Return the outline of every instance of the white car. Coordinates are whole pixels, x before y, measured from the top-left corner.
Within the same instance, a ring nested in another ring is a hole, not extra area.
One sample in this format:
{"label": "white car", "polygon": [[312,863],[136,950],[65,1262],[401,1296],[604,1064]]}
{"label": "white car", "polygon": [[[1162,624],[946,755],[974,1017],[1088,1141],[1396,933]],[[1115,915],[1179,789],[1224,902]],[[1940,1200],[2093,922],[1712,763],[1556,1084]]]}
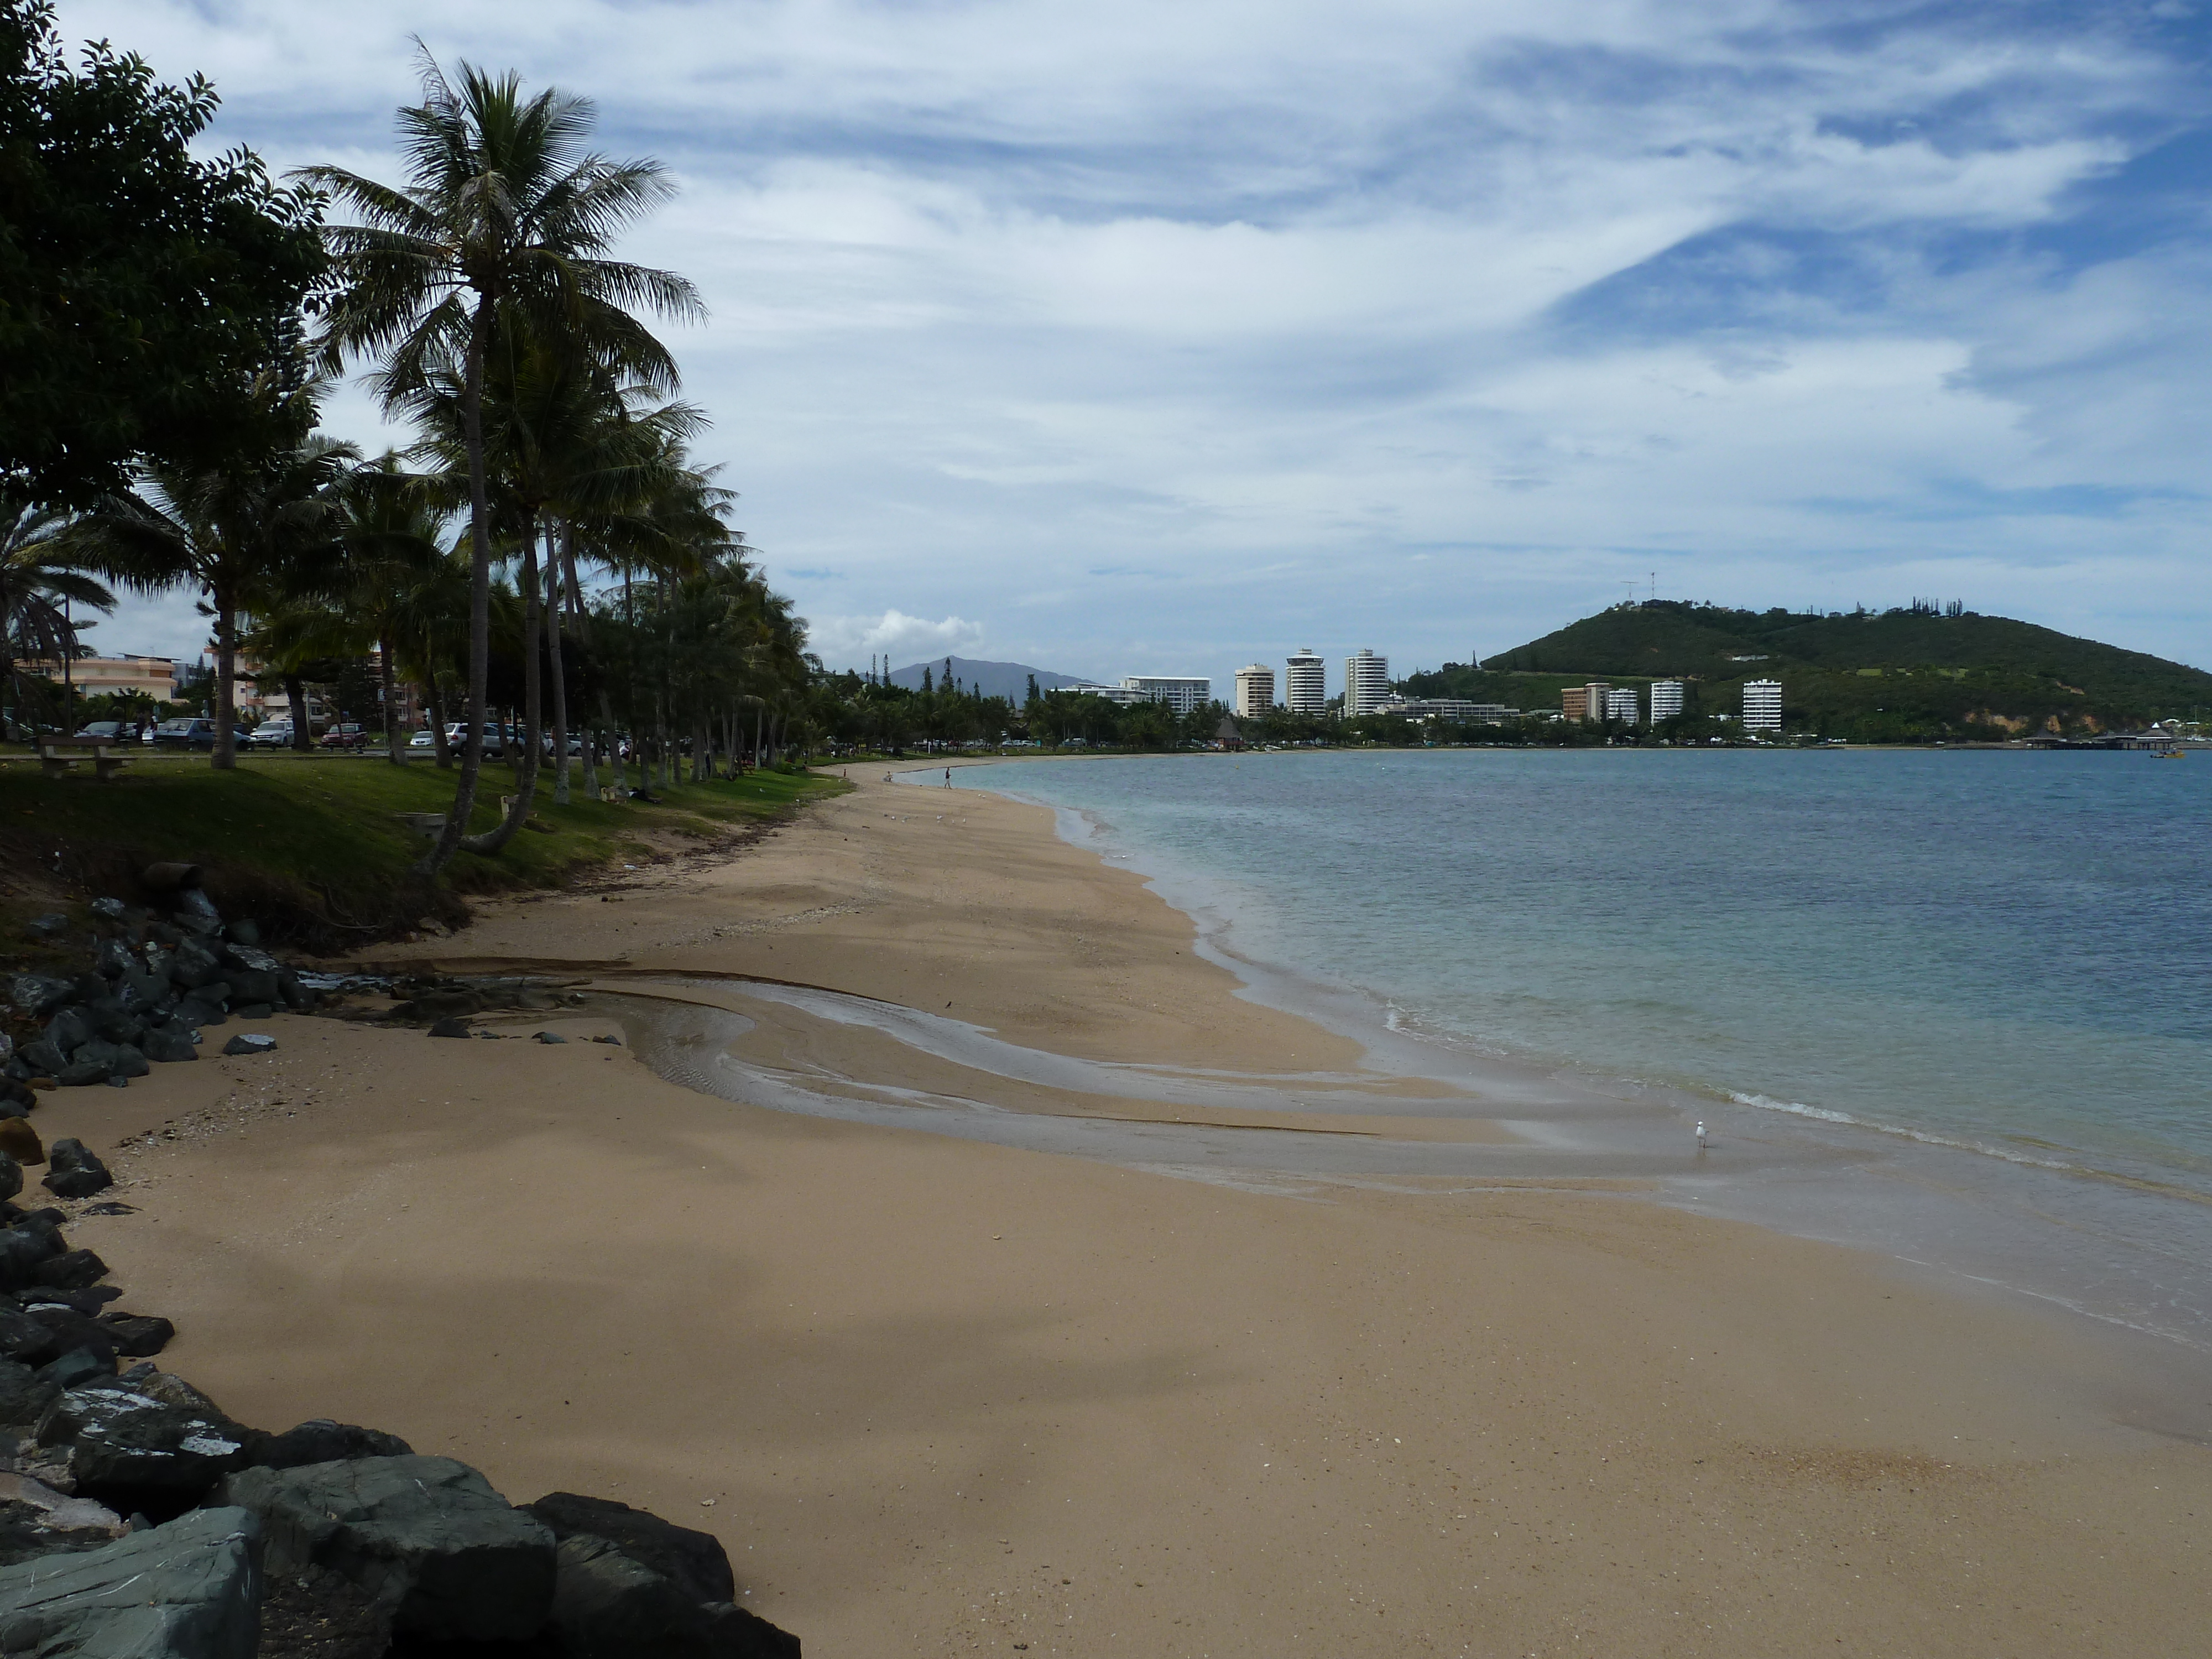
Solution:
{"label": "white car", "polygon": [[435,748],[435,735],[432,731],[427,729],[415,732],[410,738],[408,745],[410,749],[431,750]]}
{"label": "white car", "polygon": [[290,721],[279,720],[263,722],[253,729],[246,742],[258,748],[280,748],[291,746],[293,739],[293,729]]}

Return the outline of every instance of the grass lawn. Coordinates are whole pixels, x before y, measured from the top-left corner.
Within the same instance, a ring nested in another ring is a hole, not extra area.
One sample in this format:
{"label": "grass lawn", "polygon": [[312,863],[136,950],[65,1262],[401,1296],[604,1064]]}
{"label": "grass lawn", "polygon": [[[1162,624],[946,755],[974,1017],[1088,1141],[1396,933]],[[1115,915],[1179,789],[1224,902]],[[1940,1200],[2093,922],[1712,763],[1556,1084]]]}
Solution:
{"label": "grass lawn", "polygon": [[[346,933],[362,940],[435,912],[406,871],[427,843],[402,815],[447,810],[458,775],[424,759],[395,769],[380,756],[242,756],[235,772],[216,773],[202,756],[147,755],[106,784],[84,774],[49,780],[33,757],[0,753],[0,864],[58,876],[69,885],[135,898],[137,872],[167,859],[203,865],[211,895],[307,941],[332,945]],[[649,853],[646,835],[710,839],[782,816],[800,803],[847,787],[829,777],[769,773],[658,791],[665,804],[550,803],[551,776],[542,774],[532,821],[494,856],[459,854],[445,872],[441,891],[464,894],[561,885],[584,870]],[[499,797],[514,790],[511,772],[487,762],[470,827],[483,831],[497,823]]]}

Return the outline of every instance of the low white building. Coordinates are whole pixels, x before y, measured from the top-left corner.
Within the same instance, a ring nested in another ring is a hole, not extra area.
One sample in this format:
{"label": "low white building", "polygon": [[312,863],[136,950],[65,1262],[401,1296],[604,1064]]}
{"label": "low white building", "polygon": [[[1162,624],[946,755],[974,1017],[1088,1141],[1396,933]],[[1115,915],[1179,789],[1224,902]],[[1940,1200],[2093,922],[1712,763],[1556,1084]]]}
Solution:
{"label": "low white building", "polygon": [[1385,697],[1372,712],[1420,720],[1434,720],[1459,724],[1497,723],[1519,718],[1521,712],[1499,704],[1452,698],[1408,698],[1394,695]]}
{"label": "low white building", "polygon": [[1742,690],[1742,723],[1747,730],[1780,731],[1783,725],[1781,684],[1778,681],[1763,679],[1746,682]]}
{"label": "low white building", "polygon": [[1284,703],[1290,713],[1318,716],[1326,713],[1325,660],[1309,647],[1302,647],[1299,653],[1286,659]]}
{"label": "low white building", "polygon": [[1274,676],[1272,668],[1254,663],[1238,671],[1235,677],[1235,713],[1239,719],[1259,719],[1271,712],[1274,705]]}
{"label": "low white building", "polygon": [[1390,693],[1388,659],[1364,647],[1345,660],[1346,683],[1344,715],[1346,720],[1376,712]]}
{"label": "low white building", "polygon": [[1650,719],[1655,724],[1680,714],[1683,710],[1685,696],[1684,683],[1680,680],[1661,680],[1653,682],[1650,689]]}
{"label": "low white building", "polygon": [[1130,702],[1153,701],[1165,703],[1177,714],[1190,714],[1212,702],[1210,678],[1156,676],[1152,677],[1124,677],[1121,689],[1129,695],[1123,700]]}

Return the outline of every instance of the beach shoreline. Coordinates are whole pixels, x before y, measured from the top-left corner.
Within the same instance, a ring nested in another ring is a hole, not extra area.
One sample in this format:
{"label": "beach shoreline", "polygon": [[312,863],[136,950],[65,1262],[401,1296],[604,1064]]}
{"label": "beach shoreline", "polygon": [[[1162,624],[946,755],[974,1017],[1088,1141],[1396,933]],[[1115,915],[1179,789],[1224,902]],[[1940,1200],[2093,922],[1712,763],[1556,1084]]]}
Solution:
{"label": "beach shoreline", "polygon": [[605,891],[499,903],[462,936],[372,954],[439,971],[544,973],[599,988],[588,1008],[488,1022],[501,1042],[283,1017],[277,1056],[166,1067],[130,1089],[50,1096],[39,1127],[108,1147],[134,1214],[74,1223],[143,1304],[184,1333],[163,1359],[248,1420],[349,1418],[477,1464],[514,1500],[559,1487],[624,1498],[719,1533],[756,1607],[825,1654],[1480,1651],[2120,1653],[2201,1639],[2212,1453],[2148,1422],[2139,1357],[2057,1315],[1965,1297],[1877,1257],[1638,1201],[1637,1171],[1518,1182],[1349,1175],[1263,1186],[750,1104],[667,1081],[672,1060],[574,1040],[622,1030],[638,989],[736,1020],[670,1052],[740,1089],[763,1076],[877,1109],[1028,1118],[1073,1133],[1189,1134],[1188,1108],[1132,1097],[1160,1080],[1224,1091],[1206,1133],[1498,1158],[1527,1139],[1508,1115],[1444,1111],[1461,1083],[1369,1067],[1356,1040],[1255,1000],[1143,878],[1058,838],[1047,808],[957,789],[945,804],[855,768],[857,787],[726,863]]}

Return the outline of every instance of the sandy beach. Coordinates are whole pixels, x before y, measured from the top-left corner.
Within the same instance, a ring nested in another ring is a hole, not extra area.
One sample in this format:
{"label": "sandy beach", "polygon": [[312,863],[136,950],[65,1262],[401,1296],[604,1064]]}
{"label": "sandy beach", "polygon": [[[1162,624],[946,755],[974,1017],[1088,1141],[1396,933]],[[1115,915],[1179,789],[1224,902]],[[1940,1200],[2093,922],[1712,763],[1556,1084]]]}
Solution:
{"label": "sandy beach", "polygon": [[[518,1502],[559,1487],[624,1498],[720,1535],[750,1604],[828,1659],[891,1655],[2124,1655],[2198,1651],[2211,1630],[2212,1381],[2199,1357],[2145,1354],[2072,1317],[1956,1292],[1896,1263],[1642,1202],[1633,1181],[1207,1180],[912,1130],[776,1112],[676,1085],[623,1048],[580,1040],[635,1028],[594,1004],[485,1023],[502,1042],[282,1016],[276,1055],[166,1066],[131,1087],[49,1095],[36,1124],[106,1150],[135,1215],[78,1220],[71,1235],[109,1261],[131,1309],[171,1316],[182,1334],[161,1360],[258,1425],[335,1415],[470,1461]],[[1365,1069],[1357,1042],[1247,998],[1139,878],[1057,838],[1047,810],[988,795],[891,785],[855,768],[856,788],[726,863],[641,869],[611,887],[492,907],[459,937],[369,953],[462,973],[538,971],[743,1012],[748,1063],[830,1090],[908,1089],[1014,1113],[1496,1146],[1513,1132],[1478,1109],[1441,1113],[1452,1084]],[[814,987],[951,1019],[1042,1055],[1231,1078],[1241,1092],[1208,1115],[1054,1079],[1017,1079],[712,981],[722,975]],[[1330,1099],[1292,1119],[1266,1106],[1321,1078]]]}

